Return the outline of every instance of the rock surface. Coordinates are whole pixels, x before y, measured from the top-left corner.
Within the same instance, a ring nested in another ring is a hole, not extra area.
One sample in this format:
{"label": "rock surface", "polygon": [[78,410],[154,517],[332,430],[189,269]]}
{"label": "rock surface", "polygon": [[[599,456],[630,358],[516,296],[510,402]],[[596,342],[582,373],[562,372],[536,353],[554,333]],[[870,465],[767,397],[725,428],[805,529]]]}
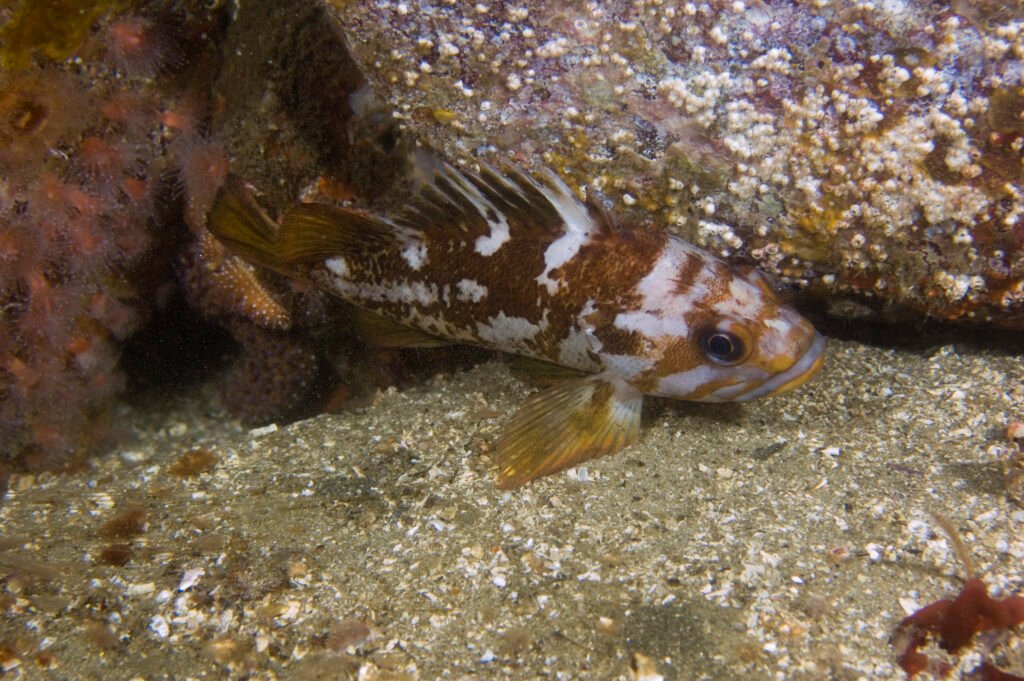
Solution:
{"label": "rock surface", "polygon": [[617,211],[666,224],[691,240],[720,253],[751,258],[762,267],[834,300],[849,296],[858,304],[835,308],[845,316],[883,310],[886,317],[932,317],[1024,327],[1024,10],[1004,3],[863,2],[706,0],[701,2],[625,1],[606,3],[527,0],[517,3],[487,3],[324,0],[378,97],[393,106],[406,131],[453,160],[510,159],[529,166],[551,165],[579,188],[599,189],[614,199]]}

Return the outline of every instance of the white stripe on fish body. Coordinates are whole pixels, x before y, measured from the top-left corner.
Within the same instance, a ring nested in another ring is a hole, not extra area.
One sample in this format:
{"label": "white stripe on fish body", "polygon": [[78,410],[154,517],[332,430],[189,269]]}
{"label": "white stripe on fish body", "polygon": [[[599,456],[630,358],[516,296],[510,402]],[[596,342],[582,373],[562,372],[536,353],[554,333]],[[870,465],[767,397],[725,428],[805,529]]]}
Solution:
{"label": "white stripe on fish body", "polygon": [[488,318],[486,322],[476,321],[476,335],[478,339],[498,349],[536,356],[537,350],[537,336],[549,326],[547,310],[538,324],[521,317],[511,317],[500,311],[496,316]]}
{"label": "white stripe on fish body", "polygon": [[653,369],[656,363],[653,359],[641,356],[603,353],[599,353],[599,358],[605,372],[627,382],[635,381],[644,373]]}
{"label": "white stripe on fish body", "polygon": [[478,303],[489,294],[488,288],[477,281],[463,278],[456,285],[458,292],[456,295],[458,301]]}
{"label": "white stripe on fish body", "polygon": [[717,304],[716,308],[722,315],[740,318],[752,318],[756,316],[761,304],[760,299],[761,293],[759,289],[744,279],[736,279],[730,281],[729,287],[729,297]]}
{"label": "white stripe on fish body", "polygon": [[[743,371],[746,367],[732,367],[727,371],[720,367],[711,365],[701,364],[691,369],[666,376],[660,378],[651,394],[668,397],[672,397],[680,395],[692,395],[705,386],[720,380],[725,375],[735,376]],[[694,397],[689,398],[701,401],[726,401],[714,392],[702,398]],[[743,377],[739,378],[744,388],[749,380],[753,380],[759,377],[763,379],[763,372],[754,371],[758,376]],[[725,388],[735,388],[731,385]]]}
{"label": "white stripe on fish body", "polygon": [[428,254],[426,244],[419,240],[412,240],[402,249],[401,253],[402,257],[412,270],[418,271],[428,262]]}
{"label": "white stripe on fish body", "polygon": [[640,309],[620,312],[612,323],[619,329],[638,332],[650,339],[667,336],[685,337],[689,335],[690,329],[684,318],[686,313],[691,311],[695,303],[708,295],[708,284],[714,275],[709,267],[704,267],[700,278],[682,293],[677,292],[678,286],[674,279],[691,257],[697,256],[703,260],[710,257],[676,238],[669,238],[662,252],[652,266],[649,272],[637,285],[635,290],[641,297]]}
{"label": "white stripe on fish body", "polygon": [[365,281],[355,281],[338,275],[331,282],[333,290],[346,300],[364,306],[371,311],[375,307],[371,304],[395,303],[413,306],[431,307],[437,304],[441,298],[438,284],[415,281],[376,283]]}
{"label": "white stripe on fish body", "polygon": [[587,211],[573,195],[571,189],[552,171],[546,169],[545,176],[552,187],[538,185],[538,189],[542,192],[557,212],[564,226],[564,232],[547,247],[544,253],[545,269],[536,279],[539,285],[545,286],[550,295],[555,295],[563,282],[551,278],[550,273],[573,259],[599,228]]}
{"label": "white stripe on fish body", "polygon": [[488,288],[475,279],[462,278],[454,286],[413,279],[378,282],[357,278],[344,257],[336,256],[325,261],[326,268],[331,274],[327,281],[330,288],[340,297],[372,312],[379,312],[387,305],[400,305],[400,310],[392,310],[386,315],[393,321],[456,341],[474,343],[513,353],[524,354],[541,359],[548,359],[538,349],[538,335],[549,327],[548,309],[539,310],[540,322],[535,322],[523,317],[507,315],[503,310],[483,320],[476,318],[453,319],[446,314],[453,299],[465,303],[478,304],[489,295]]}
{"label": "white stripe on fish body", "polygon": [[596,301],[589,298],[575,318],[575,322],[568,334],[559,344],[559,357],[550,359],[564,366],[591,372],[599,371],[602,367],[596,358],[602,347],[602,343],[594,333],[594,329],[588,318],[596,312]]}
{"label": "white stripe on fish body", "polygon": [[601,346],[600,340],[594,335],[593,330],[588,328],[580,329],[574,327],[567,337],[563,339],[559,345],[559,357],[550,359],[563,366],[591,372],[599,371],[602,367],[596,358]]}
{"label": "white stripe on fish body", "polygon": [[344,280],[349,278],[350,270],[347,260],[342,256],[336,256],[326,260],[324,264],[328,270],[338,278]]}
{"label": "white stripe on fish body", "polygon": [[545,287],[550,295],[556,295],[559,289],[565,282],[549,277],[552,271],[572,260],[578,253],[581,247],[589,241],[590,234],[572,229],[566,229],[565,233],[550,244],[544,252],[545,270],[535,278],[537,283]]}
{"label": "white stripe on fish body", "polygon": [[494,254],[502,246],[510,240],[510,235],[507,222],[503,218],[496,222],[488,220],[492,227],[492,232],[488,235],[478,237],[474,243],[475,251],[481,255],[486,257]]}

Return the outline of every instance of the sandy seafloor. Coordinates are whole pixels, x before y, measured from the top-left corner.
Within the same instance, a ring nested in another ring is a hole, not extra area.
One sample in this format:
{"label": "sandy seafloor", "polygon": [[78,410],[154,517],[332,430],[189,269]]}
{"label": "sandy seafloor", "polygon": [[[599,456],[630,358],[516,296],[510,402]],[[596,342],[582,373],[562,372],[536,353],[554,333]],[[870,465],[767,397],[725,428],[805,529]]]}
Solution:
{"label": "sandy seafloor", "polygon": [[[223,417],[209,387],[122,410],[129,442],[85,472],[16,478],[0,512],[4,584],[0,625],[4,678],[107,679],[657,679],[900,679],[888,640],[897,622],[914,608],[958,591],[965,571],[928,512],[939,512],[954,522],[993,593],[1024,592],[1024,510],[1009,502],[1003,485],[1007,422],[1024,418],[1024,362],[1020,356],[956,346],[914,352],[832,341],[824,373],[796,393],[745,405],[704,405],[648,400],[641,442],[624,453],[510,492],[494,489],[492,449],[504,419],[531,390],[497,360],[400,393],[391,390],[366,409],[251,433]],[[171,473],[183,454],[198,447],[216,455],[211,468],[189,478]],[[1017,630],[995,652],[1006,670],[1024,673],[1024,636]],[[646,657],[647,671],[630,671],[635,652]],[[961,659],[966,670],[977,664],[977,654]]]}

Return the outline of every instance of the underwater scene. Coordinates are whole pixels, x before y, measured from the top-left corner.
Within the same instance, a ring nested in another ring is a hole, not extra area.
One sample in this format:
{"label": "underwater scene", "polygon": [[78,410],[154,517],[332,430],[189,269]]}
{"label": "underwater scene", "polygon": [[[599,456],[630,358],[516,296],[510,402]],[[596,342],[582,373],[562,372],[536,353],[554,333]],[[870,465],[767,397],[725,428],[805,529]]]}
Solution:
{"label": "underwater scene", "polygon": [[461,2],[457,0],[0,0],[0,679],[476,680],[1024,680],[1024,3],[989,0],[542,0]]}

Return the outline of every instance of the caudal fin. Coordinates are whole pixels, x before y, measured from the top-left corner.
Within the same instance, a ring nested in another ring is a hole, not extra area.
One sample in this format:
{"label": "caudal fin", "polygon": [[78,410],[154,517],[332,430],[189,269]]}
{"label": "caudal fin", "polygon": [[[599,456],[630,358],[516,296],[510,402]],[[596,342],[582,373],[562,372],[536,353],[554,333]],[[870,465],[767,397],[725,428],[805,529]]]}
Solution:
{"label": "caudal fin", "polygon": [[276,224],[259,206],[239,177],[230,175],[218,193],[207,219],[207,229],[233,251],[252,263],[286,273],[290,270],[278,255],[278,237]]}
{"label": "caudal fin", "polygon": [[313,264],[337,255],[362,255],[378,253],[398,245],[397,227],[386,220],[360,211],[317,203],[299,204],[286,211],[279,225],[269,218],[257,203],[240,178],[231,175],[221,189],[208,216],[207,228],[221,241],[236,253],[252,263],[294,276],[299,266]]}

